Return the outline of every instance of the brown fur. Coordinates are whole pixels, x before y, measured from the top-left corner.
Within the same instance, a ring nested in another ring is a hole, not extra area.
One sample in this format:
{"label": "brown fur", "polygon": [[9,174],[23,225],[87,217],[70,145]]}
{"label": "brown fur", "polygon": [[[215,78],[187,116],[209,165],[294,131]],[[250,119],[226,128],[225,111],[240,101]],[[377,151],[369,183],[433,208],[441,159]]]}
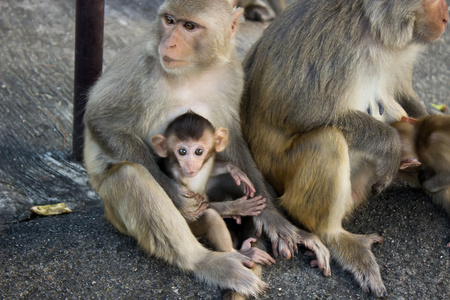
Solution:
{"label": "brown fur", "polygon": [[399,132],[402,143],[402,161],[409,160],[413,157],[417,158],[421,164],[420,168],[407,168],[404,172],[412,172],[415,177],[419,173],[420,184],[430,193],[434,203],[442,206],[450,216],[450,116],[442,115],[432,115],[419,118],[414,125],[404,122],[396,122],[391,125]]}
{"label": "brown fur", "polygon": [[258,166],[280,196],[280,204],[290,216],[321,237],[330,248],[332,256],[346,269],[351,272],[364,290],[369,290],[378,298],[386,295],[379,268],[370,248],[373,243],[383,241],[378,235],[361,236],[349,233],[342,228],[342,221],[365,196],[370,189],[379,194],[396,177],[401,158],[401,145],[397,132],[388,125],[406,115],[416,118],[427,114],[412,88],[412,70],[416,56],[426,44],[438,38],[445,29],[448,18],[447,6],[444,0],[434,2],[419,0],[406,1],[352,0],[299,0],[291,5],[271,24],[249,52],[244,62],[246,81],[241,106],[241,116],[243,132]]}

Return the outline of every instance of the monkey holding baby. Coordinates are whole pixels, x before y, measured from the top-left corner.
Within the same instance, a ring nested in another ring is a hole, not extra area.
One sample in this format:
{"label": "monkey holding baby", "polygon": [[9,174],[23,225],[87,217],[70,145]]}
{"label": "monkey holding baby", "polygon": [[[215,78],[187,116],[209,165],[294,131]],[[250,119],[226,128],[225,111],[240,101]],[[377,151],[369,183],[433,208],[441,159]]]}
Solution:
{"label": "monkey holding baby", "polygon": [[[153,151],[151,138],[158,134],[163,134],[168,124],[181,114],[192,111],[204,117],[216,128],[228,128],[228,143],[226,149],[216,154],[219,160],[232,163],[246,174],[254,186],[256,193],[266,200],[264,209],[257,215],[251,216],[244,231],[249,234],[243,240],[255,234],[258,238],[263,232],[271,242],[273,254],[288,259],[297,252],[299,243],[314,251],[318,260],[311,261],[320,267],[325,275],[329,274],[329,252],[317,236],[293,226],[278,210],[254,161],[242,134],[239,113],[239,106],[244,84],[242,66],[235,48],[235,37],[239,19],[243,13],[243,9],[231,7],[232,0],[206,0],[202,1],[166,0],[160,7],[151,31],[135,43],[128,46],[119,54],[99,79],[90,92],[84,119],[85,127],[84,161],[91,185],[99,194],[103,201],[106,218],[122,233],[134,237],[142,248],[148,253],[195,275],[208,283],[232,291],[232,297],[255,296],[263,291],[267,285],[260,279],[261,265],[257,264],[250,269],[242,264],[249,259],[238,251],[224,252],[212,251],[204,247],[192,233],[188,223],[195,221],[204,209],[203,198],[193,193],[187,193],[186,188],[165,174],[160,167],[161,158]],[[208,185],[208,190],[216,190],[216,186]]]}
{"label": "monkey holding baby", "polygon": [[[222,127],[215,130],[209,121],[199,115],[192,112],[188,112],[178,117],[167,126],[164,135],[158,134],[151,138],[154,150],[160,157],[164,157],[164,169],[180,184],[188,188],[187,192],[197,194],[201,199],[200,206],[205,206],[209,204],[206,193],[207,183],[211,176],[229,173],[238,185],[243,185],[245,196],[234,201],[226,201],[223,206],[214,208],[214,203],[210,203],[210,207],[200,211],[196,220],[188,222],[194,236],[206,239],[216,251],[227,252],[233,251],[233,243],[225,222],[221,217],[233,217],[240,221],[240,216],[258,216],[265,207],[265,199],[260,196],[250,199],[246,198],[254,196],[255,190],[253,185],[248,178],[241,170],[231,163],[216,160],[216,154],[224,150],[228,141],[228,130]],[[244,264],[252,268],[253,263],[266,264],[270,265],[276,263],[274,259],[264,251],[257,248],[250,248],[250,242],[256,242],[256,238],[249,238],[243,242],[240,252],[252,260]]]}

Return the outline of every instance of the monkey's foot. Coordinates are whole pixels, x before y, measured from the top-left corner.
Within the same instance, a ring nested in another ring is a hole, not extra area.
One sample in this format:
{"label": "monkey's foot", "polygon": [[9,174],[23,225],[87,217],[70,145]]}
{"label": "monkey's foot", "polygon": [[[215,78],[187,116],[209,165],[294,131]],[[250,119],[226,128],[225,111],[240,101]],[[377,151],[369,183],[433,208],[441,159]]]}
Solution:
{"label": "monkey's foot", "polygon": [[326,237],[328,243],[333,256],[343,267],[345,269],[351,272],[362,288],[366,292],[371,291],[375,297],[382,298],[387,296],[387,292],[382,280],[379,267],[373,254],[370,249],[372,244],[377,243],[382,243],[384,238],[376,234],[366,235],[360,235],[352,234],[343,230],[342,232],[336,235]]}
{"label": "monkey's foot", "polygon": [[322,242],[319,237],[312,233],[307,232],[303,230],[298,229],[298,232],[301,245],[302,244],[309,250],[305,254],[311,257],[315,257],[315,259],[311,260],[310,265],[314,267],[318,267],[323,273],[325,277],[331,276],[330,259],[330,254],[328,249]]}

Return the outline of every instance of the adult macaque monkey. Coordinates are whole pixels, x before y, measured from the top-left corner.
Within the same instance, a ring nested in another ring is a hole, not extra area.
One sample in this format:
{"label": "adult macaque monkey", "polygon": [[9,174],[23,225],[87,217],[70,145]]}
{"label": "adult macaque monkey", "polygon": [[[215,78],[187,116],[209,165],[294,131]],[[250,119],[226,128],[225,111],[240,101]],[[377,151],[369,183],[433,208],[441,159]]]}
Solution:
{"label": "adult macaque monkey", "polygon": [[[228,140],[228,130],[222,127],[215,130],[209,121],[197,114],[189,112],[178,117],[168,125],[164,135],[157,134],[151,138],[155,152],[164,159],[165,170],[179,183],[188,188],[188,192],[199,194],[201,199],[198,205],[205,208],[199,212],[196,220],[188,223],[194,235],[206,239],[216,251],[227,252],[233,251],[233,242],[229,231],[222,217],[239,217],[249,215],[259,215],[265,207],[265,200],[260,196],[247,200],[247,196],[253,197],[255,190],[249,179],[240,169],[228,162],[215,161],[216,153],[224,150]],[[211,176],[215,176],[229,173],[238,185],[243,185],[245,197],[232,201],[226,201],[229,207],[229,213],[218,211],[213,208],[206,208],[208,200],[206,193],[207,182]],[[245,263],[249,268],[255,263],[272,265],[276,261],[263,250],[256,248],[251,248],[251,242],[257,242],[253,237],[243,242],[240,252],[252,260]]]}
{"label": "adult macaque monkey", "polygon": [[168,0],[161,5],[151,33],[119,54],[115,60],[95,85],[90,93],[85,116],[85,146],[84,157],[91,184],[99,193],[104,203],[106,218],[121,232],[136,238],[141,247],[149,253],[196,275],[207,282],[239,293],[246,296],[259,294],[266,286],[253,272],[242,265],[246,257],[236,252],[226,253],[209,251],[200,244],[192,233],[185,219],[194,219],[199,209],[197,199],[184,195],[185,188],[172,180],[159,169],[159,159],[151,148],[151,136],[163,133],[168,124],[179,115],[191,110],[208,119],[216,128],[223,127],[229,130],[229,146],[217,156],[220,160],[232,162],[248,175],[258,194],[267,199],[266,207],[260,215],[252,218],[258,237],[264,231],[270,239],[275,253],[287,258],[297,251],[296,243],[301,242],[315,251],[321,267],[328,273],[328,251],[316,236],[297,229],[277,211],[242,136],[239,120],[239,103],[243,86],[243,71],[235,49],[234,38],[242,9],[233,9],[229,1],[223,0],[186,1],[182,0]]}
{"label": "adult macaque monkey", "polygon": [[[418,178],[423,188],[431,194],[433,202],[443,207],[450,216],[450,116],[442,115],[430,115],[418,119],[404,118],[400,121],[395,122],[391,125],[399,132],[402,148],[402,157],[400,169],[411,172],[420,172]],[[416,169],[420,166],[419,170]]]}
{"label": "adult macaque monkey", "polygon": [[[419,117],[426,114],[425,107],[420,104],[412,87],[412,67],[417,54],[429,43],[439,38],[446,28],[448,14],[446,0],[315,0],[300,0],[290,6],[276,18],[249,52],[244,63],[246,80],[241,108],[241,116],[243,132],[257,165],[280,196],[280,204],[290,216],[321,237],[336,260],[353,274],[364,290],[369,290],[379,297],[387,295],[378,266],[370,248],[373,243],[383,241],[382,237],[375,234],[365,236],[350,233],[342,228],[342,220],[364,196],[368,189],[381,192],[397,174],[401,155],[399,137],[395,129],[388,125],[404,116]],[[264,151],[259,150],[264,144]]]}
{"label": "adult macaque monkey", "polygon": [[286,7],[286,0],[234,0],[233,3],[234,6],[240,6],[245,8],[245,17],[250,20],[259,21],[268,21],[273,19],[283,11]]}

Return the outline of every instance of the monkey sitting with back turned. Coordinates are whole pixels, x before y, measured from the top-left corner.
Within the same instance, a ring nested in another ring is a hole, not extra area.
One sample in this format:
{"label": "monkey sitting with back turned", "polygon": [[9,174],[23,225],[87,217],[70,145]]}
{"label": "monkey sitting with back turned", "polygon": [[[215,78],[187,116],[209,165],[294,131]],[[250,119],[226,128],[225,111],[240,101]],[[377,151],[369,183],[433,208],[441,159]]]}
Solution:
{"label": "monkey sitting with back turned", "polygon": [[[266,206],[266,199],[259,196],[250,199],[246,197],[253,197],[256,191],[253,185],[246,175],[237,167],[229,162],[215,161],[216,153],[224,150],[228,141],[228,130],[222,127],[215,129],[208,120],[193,112],[187,112],[170,123],[166,129],[164,135],[158,134],[152,137],[152,145],[156,153],[164,159],[165,171],[180,184],[187,188],[187,193],[193,193],[198,201],[199,207],[197,219],[193,221],[187,220],[194,236],[206,239],[216,251],[227,252],[233,251],[233,242],[229,231],[222,217],[234,217],[239,224],[241,216],[252,216],[259,215]],[[206,192],[209,177],[229,173],[238,185],[242,185],[245,196],[234,201],[227,201],[215,207],[213,203],[209,204]],[[240,252],[252,260],[244,262],[249,268],[255,263],[272,265],[276,261],[262,249],[251,247],[251,242],[256,242],[256,238],[249,238],[243,242]],[[207,208],[208,204],[213,208]]]}

